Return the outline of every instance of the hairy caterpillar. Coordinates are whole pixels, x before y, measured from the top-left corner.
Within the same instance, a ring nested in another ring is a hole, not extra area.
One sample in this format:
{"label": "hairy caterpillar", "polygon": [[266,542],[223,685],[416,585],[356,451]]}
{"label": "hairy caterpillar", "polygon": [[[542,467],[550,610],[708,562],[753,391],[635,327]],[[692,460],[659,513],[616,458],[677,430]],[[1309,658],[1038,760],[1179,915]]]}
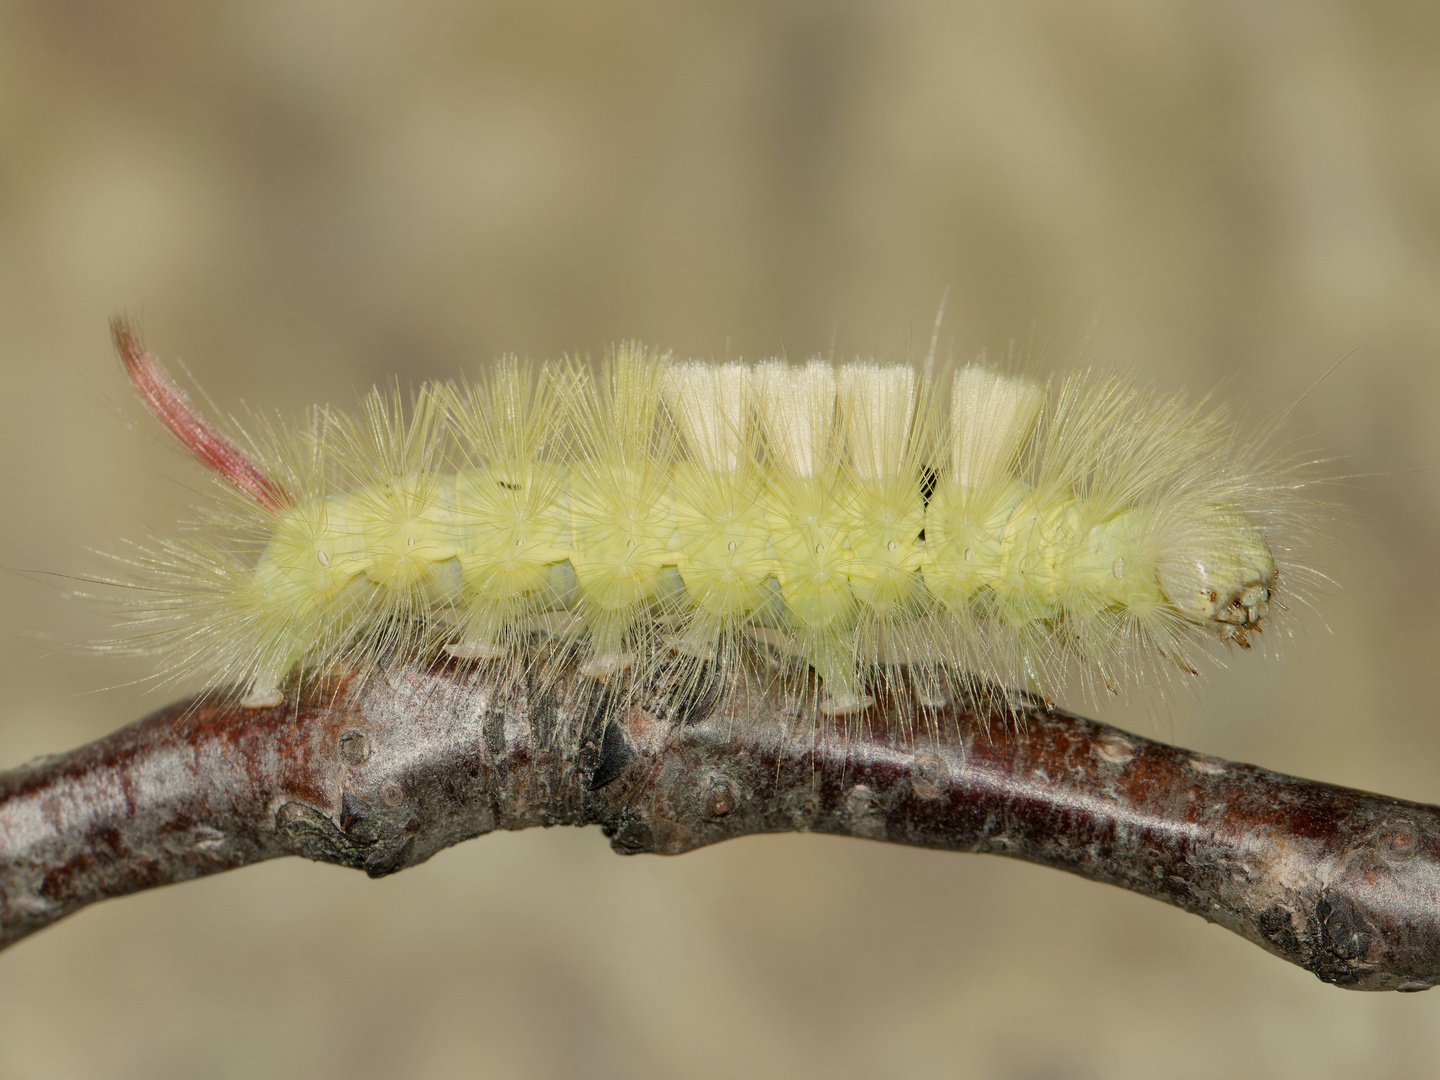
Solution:
{"label": "hairy caterpillar", "polygon": [[1277,537],[1302,507],[1293,470],[1267,456],[1264,439],[1243,440],[1221,410],[1145,393],[1120,378],[1080,372],[1052,387],[974,364],[937,386],[911,364],[682,363],[632,344],[616,349],[598,379],[576,364],[531,366],[507,359],[470,385],[424,385],[410,402],[373,390],[357,417],[318,408],[298,431],[268,427],[229,438],[203,417],[121,320],[112,326],[124,367],[150,409],[220,480],[195,534],[138,548],[126,561],[139,586],[129,605],[134,647],[166,656],[166,675],[202,673],[213,686],[236,685],[246,707],[277,707],[293,673],[431,652],[474,661],[522,661],[541,638],[575,651],[586,675],[610,680],[652,664],[727,662],[762,649],[813,669],[822,714],[863,711],[877,688],[905,682],[924,702],[943,702],[949,673],[966,672],[1048,695],[1069,666],[1092,687],[1114,689],[1143,670],[1190,676],[1207,639],[1246,648],[1278,603]]}

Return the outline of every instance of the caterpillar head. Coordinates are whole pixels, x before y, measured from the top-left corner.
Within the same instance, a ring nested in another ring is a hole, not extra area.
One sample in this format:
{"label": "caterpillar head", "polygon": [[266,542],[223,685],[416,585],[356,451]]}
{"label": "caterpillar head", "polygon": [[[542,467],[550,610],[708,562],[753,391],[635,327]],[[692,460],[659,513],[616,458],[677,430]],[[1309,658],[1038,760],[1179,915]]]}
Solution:
{"label": "caterpillar head", "polygon": [[1270,595],[1278,574],[1267,540],[1246,515],[1234,508],[1214,506],[1197,514],[1181,528],[1170,530],[1162,540],[1157,562],[1160,585],[1166,596],[1187,620],[1213,629],[1220,638],[1249,649],[1248,631],[1258,631],[1261,620],[1268,616]]}

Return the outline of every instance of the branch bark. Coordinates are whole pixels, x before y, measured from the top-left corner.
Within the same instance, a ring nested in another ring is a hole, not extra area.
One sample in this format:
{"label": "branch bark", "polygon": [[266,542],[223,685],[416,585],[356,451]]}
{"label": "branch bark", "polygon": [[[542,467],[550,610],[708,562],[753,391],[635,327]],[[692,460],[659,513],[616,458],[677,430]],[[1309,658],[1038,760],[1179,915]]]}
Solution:
{"label": "branch bark", "polygon": [[600,824],[617,852],[673,854],[756,832],[808,831],[1020,858],[1142,893],[1200,915],[1339,986],[1368,990],[1422,990],[1440,982],[1440,808],[1304,780],[1196,754],[1022,700],[1012,713],[962,703],[936,711],[889,699],[856,723],[816,722],[794,698],[749,686],[724,696],[713,686],[653,686],[625,694],[563,671],[504,676],[482,669],[410,666],[318,684],[274,711],[248,712],[214,698],[178,704],[85,747],[0,774],[0,948],[96,901],[291,854],[383,875],[423,862],[445,847],[496,829]]}

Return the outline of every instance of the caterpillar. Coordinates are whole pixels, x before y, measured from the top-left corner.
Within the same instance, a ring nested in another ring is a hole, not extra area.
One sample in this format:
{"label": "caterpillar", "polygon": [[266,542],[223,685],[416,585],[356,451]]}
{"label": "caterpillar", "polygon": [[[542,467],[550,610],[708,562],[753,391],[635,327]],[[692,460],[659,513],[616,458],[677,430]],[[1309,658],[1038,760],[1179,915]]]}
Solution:
{"label": "caterpillar", "polygon": [[1152,673],[1189,679],[1210,642],[1246,650],[1283,604],[1287,529],[1305,514],[1294,467],[1276,459],[1264,435],[1246,439],[1223,409],[1144,391],[1122,377],[1078,371],[1054,385],[976,362],[937,378],[913,363],[683,361],[632,343],[615,348],[598,376],[576,362],[533,365],[506,358],[472,382],[423,385],[407,403],[397,392],[371,391],[355,416],[319,407],[298,428],[266,423],[224,432],[201,413],[121,318],[111,328],[124,368],[148,408],[216,478],[194,530],[134,547],[123,559],[131,588],[124,646],[165,657],[161,677],[200,676],[213,688],[229,685],[248,709],[276,708],[303,673],[370,665],[387,656],[449,655],[456,662],[524,663],[543,642],[571,651],[585,676],[608,682],[641,675],[655,664],[730,664],[756,655],[806,671],[821,715],[855,715],[901,683],[928,705],[941,705],[957,672],[1045,696],[1073,669],[1090,691],[1112,691]]}

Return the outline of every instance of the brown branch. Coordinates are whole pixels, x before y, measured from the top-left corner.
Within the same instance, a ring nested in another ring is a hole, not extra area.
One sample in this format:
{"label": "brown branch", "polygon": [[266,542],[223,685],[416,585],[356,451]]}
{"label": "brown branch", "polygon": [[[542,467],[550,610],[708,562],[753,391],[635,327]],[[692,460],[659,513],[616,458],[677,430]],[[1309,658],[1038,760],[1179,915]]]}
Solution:
{"label": "brown branch", "polygon": [[937,848],[1010,855],[1140,892],[1203,916],[1334,984],[1357,989],[1423,990],[1440,981],[1440,810],[1206,757],[1023,702],[1023,734],[1006,717],[957,708],[922,714],[898,700],[871,711],[863,724],[813,723],[785,696],[747,690],[718,708],[716,696],[656,687],[623,698],[596,682],[566,675],[507,682],[482,670],[405,668],[313,687],[298,704],[255,713],[211,699],[175,706],[85,747],[0,774],[0,948],[92,902],[292,853],[385,875],[418,863],[450,845],[495,829],[600,824],[621,853],[675,854],[752,832],[815,831]]}

